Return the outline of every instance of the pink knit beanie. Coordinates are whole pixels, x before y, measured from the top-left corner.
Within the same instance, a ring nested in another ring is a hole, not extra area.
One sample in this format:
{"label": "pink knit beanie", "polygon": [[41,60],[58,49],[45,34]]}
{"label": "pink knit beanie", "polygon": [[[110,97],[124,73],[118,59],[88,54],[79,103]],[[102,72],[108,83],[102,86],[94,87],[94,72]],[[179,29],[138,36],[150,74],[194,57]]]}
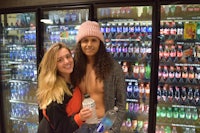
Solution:
{"label": "pink knit beanie", "polygon": [[89,21],[89,20],[81,24],[78,30],[78,33],[76,37],[76,41],[77,43],[82,39],[85,37],[92,36],[99,38],[103,43],[104,41],[104,37],[101,31],[100,32],[100,27],[98,23],[94,21]]}

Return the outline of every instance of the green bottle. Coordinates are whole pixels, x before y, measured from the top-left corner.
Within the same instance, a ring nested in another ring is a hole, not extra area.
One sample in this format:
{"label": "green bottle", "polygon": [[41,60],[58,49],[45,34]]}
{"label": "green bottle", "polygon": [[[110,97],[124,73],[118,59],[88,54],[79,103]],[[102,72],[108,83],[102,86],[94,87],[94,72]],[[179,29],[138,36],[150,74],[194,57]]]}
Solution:
{"label": "green bottle", "polygon": [[146,79],[150,79],[151,72],[151,68],[149,63],[147,63],[147,65],[145,67],[145,77]]}

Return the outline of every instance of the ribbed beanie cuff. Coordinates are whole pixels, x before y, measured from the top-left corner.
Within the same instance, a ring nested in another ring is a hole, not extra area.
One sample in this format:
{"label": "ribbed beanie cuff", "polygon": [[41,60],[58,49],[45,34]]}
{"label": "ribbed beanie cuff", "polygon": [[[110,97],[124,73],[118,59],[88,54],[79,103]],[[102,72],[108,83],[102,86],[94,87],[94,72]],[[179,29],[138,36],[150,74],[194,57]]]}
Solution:
{"label": "ribbed beanie cuff", "polygon": [[82,23],[79,28],[78,31],[78,33],[76,37],[76,41],[77,43],[85,37],[92,36],[99,38],[102,42],[104,42],[104,38],[102,33],[100,29],[100,27],[98,23],[94,21],[87,21],[83,23]]}

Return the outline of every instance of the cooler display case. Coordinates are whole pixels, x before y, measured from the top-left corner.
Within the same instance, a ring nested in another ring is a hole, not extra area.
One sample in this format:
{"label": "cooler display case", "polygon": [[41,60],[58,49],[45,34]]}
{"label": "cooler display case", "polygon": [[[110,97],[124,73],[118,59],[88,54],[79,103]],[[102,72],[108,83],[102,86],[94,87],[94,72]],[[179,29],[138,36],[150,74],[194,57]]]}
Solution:
{"label": "cooler display case", "polygon": [[4,130],[8,133],[32,132],[32,133],[37,131],[37,127],[39,122],[38,119],[39,118],[38,113],[38,108],[36,100],[35,93],[37,86],[37,70],[36,59],[37,61],[36,52],[36,16],[35,12],[27,12],[25,13],[15,13],[1,14],[1,19],[0,25],[1,29],[0,38],[0,44],[1,50],[0,57],[1,65],[0,63],[1,81],[1,89],[2,95],[1,99],[3,104],[2,111],[4,115],[1,119],[4,120]]}
{"label": "cooler display case", "polygon": [[152,6],[125,6],[119,7],[115,7],[97,7],[97,19],[101,26],[101,31],[104,33],[105,43],[107,50],[113,57],[116,60],[121,64],[124,74],[126,82],[126,97],[127,95],[126,104],[126,115],[123,123],[121,129],[121,133],[148,132],[148,126],[149,102],[150,86],[151,64],[152,28]]}
{"label": "cooler display case", "polygon": [[44,46],[44,51],[45,51],[54,43],[58,42],[62,42],[66,44],[72,51],[72,53],[76,43],[76,42],[75,38],[78,30],[78,26],[83,22],[89,19],[89,6],[82,8],[66,9],[68,8],[58,9],[51,9],[43,10],[43,18],[40,20],[43,24],[44,33],[42,34],[44,35],[43,42]]}
{"label": "cooler display case", "polygon": [[161,5],[160,35],[159,56],[158,80],[157,95],[157,100],[158,102],[156,115],[157,119],[156,124],[156,132],[163,133],[196,133],[200,132],[200,127],[199,123],[200,119],[200,86],[199,88],[200,80],[200,4],[178,4],[176,5]]}

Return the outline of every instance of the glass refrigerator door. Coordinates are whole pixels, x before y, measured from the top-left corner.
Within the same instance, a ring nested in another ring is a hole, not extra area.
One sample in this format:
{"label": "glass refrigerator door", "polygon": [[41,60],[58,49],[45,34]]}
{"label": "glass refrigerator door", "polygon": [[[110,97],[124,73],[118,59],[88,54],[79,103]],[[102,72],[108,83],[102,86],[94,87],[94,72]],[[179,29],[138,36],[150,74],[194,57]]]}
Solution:
{"label": "glass refrigerator door", "polygon": [[199,125],[200,117],[200,56],[200,4],[186,5],[182,5],[162,5],[161,8],[160,34],[159,57],[159,65],[158,74],[159,80],[157,90],[157,101],[158,101],[156,117],[156,132],[168,133],[172,132],[183,133],[200,133],[200,123]]}
{"label": "glass refrigerator door", "polygon": [[1,30],[0,37],[0,46],[1,51],[0,55],[1,67],[0,72],[1,70],[1,87],[3,94],[2,101],[3,99],[3,107],[0,108],[3,110],[4,118],[2,118],[4,123],[4,129],[5,129],[4,133],[9,133],[32,132],[32,133],[37,131],[38,121],[38,108],[35,95],[37,84],[36,52],[36,40],[35,13],[29,12],[31,13],[21,13],[5,14],[1,14],[1,21],[0,26]]}
{"label": "glass refrigerator door", "polygon": [[62,42],[69,46],[73,53],[73,51],[74,47],[76,43],[75,36],[76,38],[77,31],[77,27],[83,22],[89,19],[89,9],[84,8],[86,9],[84,9],[72,9],[60,10],[48,11],[44,11],[44,18],[40,20],[42,21],[44,25],[44,51],[45,51],[54,43],[58,42]]}
{"label": "glass refrigerator door", "polygon": [[126,115],[123,123],[121,129],[121,133],[148,132],[148,124],[149,102],[150,86],[150,82],[151,66],[150,68],[151,60],[151,50],[152,28],[152,6],[143,6],[133,7],[129,7],[115,7],[97,8],[97,13],[98,21],[101,26],[101,31],[103,32],[105,39],[105,44],[108,52],[121,64],[124,74],[127,86],[126,88],[126,93],[127,97],[126,101]]}

